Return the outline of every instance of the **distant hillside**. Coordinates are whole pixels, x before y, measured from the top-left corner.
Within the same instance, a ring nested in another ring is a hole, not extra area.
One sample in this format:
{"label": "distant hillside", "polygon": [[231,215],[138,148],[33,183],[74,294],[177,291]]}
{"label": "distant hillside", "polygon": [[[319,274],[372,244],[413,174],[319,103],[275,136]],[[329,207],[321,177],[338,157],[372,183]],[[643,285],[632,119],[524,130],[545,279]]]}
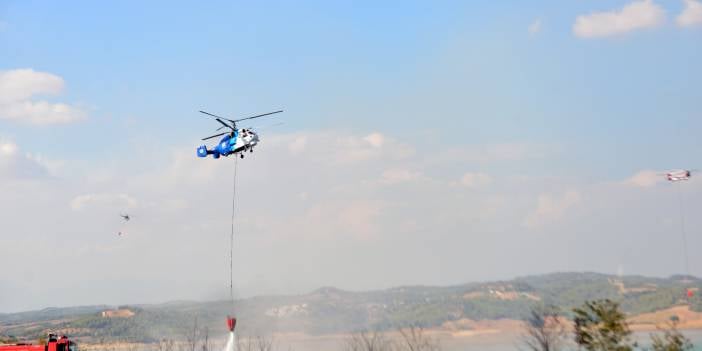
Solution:
{"label": "distant hillside", "polygon": [[[566,312],[588,299],[608,298],[619,301],[626,312],[632,315],[652,312],[688,302],[683,299],[687,287],[702,288],[702,281],[691,277],[686,283],[682,277],[654,278],[635,276],[619,277],[594,273],[557,273],[545,275],[521,277],[511,280],[443,287],[410,286],[378,291],[353,292],[330,288],[323,288],[304,295],[256,297],[237,301],[234,311],[240,321],[238,329],[243,333],[300,332],[311,334],[325,334],[347,332],[371,328],[386,329],[413,324],[431,327],[462,319],[481,320],[508,319],[523,319],[535,304],[551,304],[559,306]],[[50,330],[63,332],[81,340],[92,342],[110,340],[149,342],[165,337],[181,337],[197,318],[199,325],[223,334],[224,317],[232,310],[229,301],[209,302],[181,302],[156,305],[121,306],[119,311],[110,306],[92,306],[68,308],[53,308],[36,311],[0,315],[0,335],[32,340]],[[697,293],[689,302],[695,311],[702,311],[702,300]]]}

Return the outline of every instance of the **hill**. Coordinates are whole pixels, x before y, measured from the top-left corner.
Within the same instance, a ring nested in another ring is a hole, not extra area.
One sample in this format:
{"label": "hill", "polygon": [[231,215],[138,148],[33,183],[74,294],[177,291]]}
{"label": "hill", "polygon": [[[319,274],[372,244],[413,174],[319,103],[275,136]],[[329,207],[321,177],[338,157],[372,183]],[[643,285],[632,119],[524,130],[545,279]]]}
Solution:
{"label": "hill", "polygon": [[[620,277],[595,273],[556,273],[544,275],[522,277],[507,281],[473,283],[447,287],[409,286],[376,291],[360,292],[345,291],[334,288],[321,288],[305,295],[255,297],[236,301],[235,312],[240,322],[238,329],[243,333],[267,333],[271,332],[304,333],[317,335],[349,332],[365,329],[389,329],[412,324],[428,327],[436,327],[466,320],[478,321],[482,320],[523,319],[535,304],[552,304],[560,307],[566,312],[586,300],[607,298],[619,301],[626,312],[632,316],[647,314],[689,303],[692,311],[702,312],[702,300],[698,294],[689,301],[684,300],[687,287],[702,288],[702,280],[677,276],[662,278],[635,276]],[[44,310],[0,315],[0,335],[15,337],[32,341],[50,330],[62,332],[84,341],[117,341],[150,342],[165,337],[179,337],[192,328],[195,319],[203,329],[222,332],[225,315],[233,310],[227,301],[207,302],[177,302],[155,305],[120,306],[116,309],[110,306],[92,306],[65,308],[49,308]]]}

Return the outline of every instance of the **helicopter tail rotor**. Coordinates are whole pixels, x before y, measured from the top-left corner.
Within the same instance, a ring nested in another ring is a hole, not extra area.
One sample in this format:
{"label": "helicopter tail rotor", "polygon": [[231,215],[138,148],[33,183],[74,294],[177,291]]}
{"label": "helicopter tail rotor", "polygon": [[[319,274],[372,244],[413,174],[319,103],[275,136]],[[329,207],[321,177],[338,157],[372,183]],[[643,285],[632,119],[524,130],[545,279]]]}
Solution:
{"label": "helicopter tail rotor", "polygon": [[198,147],[197,152],[198,157],[205,158],[203,157],[207,157],[208,153],[208,151],[205,145],[200,145],[202,146]]}

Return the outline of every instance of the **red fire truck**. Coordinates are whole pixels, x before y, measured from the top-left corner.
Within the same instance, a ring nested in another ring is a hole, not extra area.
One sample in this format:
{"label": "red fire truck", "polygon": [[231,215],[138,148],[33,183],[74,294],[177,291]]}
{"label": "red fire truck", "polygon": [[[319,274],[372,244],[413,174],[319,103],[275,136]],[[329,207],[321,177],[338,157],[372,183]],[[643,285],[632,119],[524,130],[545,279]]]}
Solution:
{"label": "red fire truck", "polygon": [[19,344],[0,344],[0,351],[78,351],[75,342],[71,341],[65,336],[59,336],[49,333],[46,345],[38,345],[21,343]]}

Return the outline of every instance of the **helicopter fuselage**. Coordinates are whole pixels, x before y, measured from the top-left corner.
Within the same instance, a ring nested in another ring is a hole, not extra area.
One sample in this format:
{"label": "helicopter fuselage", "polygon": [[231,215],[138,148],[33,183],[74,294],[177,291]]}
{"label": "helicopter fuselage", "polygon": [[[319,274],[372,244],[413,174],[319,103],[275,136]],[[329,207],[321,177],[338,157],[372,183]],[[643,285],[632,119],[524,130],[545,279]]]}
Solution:
{"label": "helicopter fuselage", "polygon": [[674,181],[689,180],[691,176],[691,171],[687,170],[674,170],[667,173],[666,172],[666,176],[669,181]]}
{"label": "helicopter fuselage", "polygon": [[258,134],[249,129],[236,129],[235,131],[224,136],[217,145],[211,149],[207,149],[205,145],[200,146],[197,150],[198,157],[207,157],[207,155],[212,155],[214,159],[224,156],[226,157],[234,154],[238,154],[247,151],[252,151],[254,146],[256,146],[259,140]]}

